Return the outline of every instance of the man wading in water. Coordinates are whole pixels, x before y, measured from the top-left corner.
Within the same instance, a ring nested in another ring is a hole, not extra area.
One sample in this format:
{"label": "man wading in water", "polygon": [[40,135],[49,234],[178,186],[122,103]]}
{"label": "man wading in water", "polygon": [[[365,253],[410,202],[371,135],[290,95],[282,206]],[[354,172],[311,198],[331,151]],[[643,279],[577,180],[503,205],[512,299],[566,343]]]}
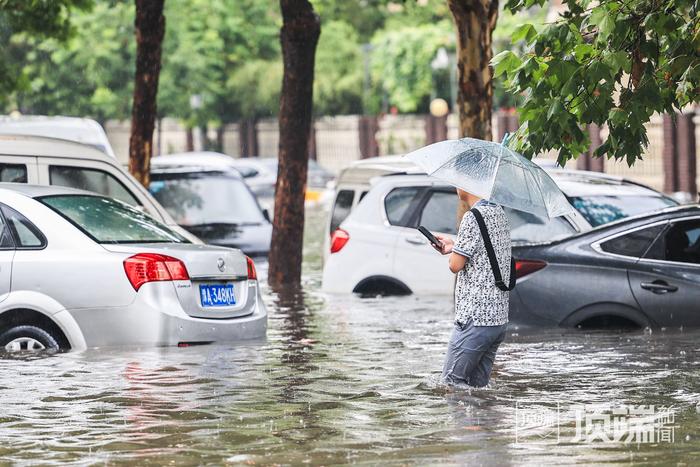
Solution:
{"label": "man wading in water", "polygon": [[[505,337],[508,320],[508,290],[513,289],[510,230],[508,220],[502,207],[457,188],[458,197],[470,207],[462,219],[456,241],[441,235],[435,235],[442,245],[432,245],[443,255],[449,255],[449,269],[457,275],[455,294],[455,323],[448,349],[442,376],[443,382],[450,386],[465,386],[482,387],[488,384],[497,349]],[[491,242],[493,254],[489,254],[485,237]],[[507,278],[509,283],[507,287],[502,281]]]}

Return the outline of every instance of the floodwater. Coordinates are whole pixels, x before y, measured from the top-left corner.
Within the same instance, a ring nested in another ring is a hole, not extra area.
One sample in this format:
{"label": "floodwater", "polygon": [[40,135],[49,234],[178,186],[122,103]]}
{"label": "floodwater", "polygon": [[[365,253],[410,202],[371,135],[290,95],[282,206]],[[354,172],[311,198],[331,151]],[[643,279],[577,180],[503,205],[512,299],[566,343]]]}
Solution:
{"label": "floodwater", "polygon": [[0,463],[81,465],[98,463],[249,465],[418,464],[422,465],[487,464],[657,464],[696,465],[700,452],[700,332],[581,332],[554,330],[512,329],[498,356],[491,387],[449,394],[436,384],[451,326],[451,304],[448,299],[411,297],[376,299],[325,295],[319,292],[319,214],[312,214],[302,293],[267,294],[270,315],[268,337],[264,341],[232,346],[144,349],[95,350],[42,357],[0,360]]}

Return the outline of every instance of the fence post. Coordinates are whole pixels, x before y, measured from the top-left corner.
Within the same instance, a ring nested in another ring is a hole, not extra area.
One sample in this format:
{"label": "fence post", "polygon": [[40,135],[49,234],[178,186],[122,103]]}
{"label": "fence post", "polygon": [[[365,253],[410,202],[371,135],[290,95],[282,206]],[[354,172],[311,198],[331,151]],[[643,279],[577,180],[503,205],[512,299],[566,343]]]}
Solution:
{"label": "fence post", "polygon": [[311,122],[308,145],[309,159],[316,161],[317,159],[316,131],[315,126],[315,120]]}
{"label": "fence post", "polygon": [[697,173],[696,160],[696,142],[695,133],[694,112],[677,115],[676,136],[678,163],[678,191],[690,194],[691,200],[695,201],[698,194],[696,180]]}
{"label": "fence post", "polygon": [[194,137],[193,130],[189,125],[186,129],[186,152],[190,152],[194,151]]}
{"label": "fence post", "polygon": [[509,127],[508,116],[505,110],[501,108],[497,110],[496,115],[497,134],[496,138],[496,142],[501,142],[507,132],[509,132],[508,125]]}
{"label": "fence post", "polygon": [[379,127],[378,118],[375,116],[361,116],[358,122],[360,151],[362,159],[377,157],[379,154],[379,146],[376,137]]}
{"label": "fence post", "polygon": [[239,133],[240,151],[241,157],[258,157],[259,148],[257,130],[257,120],[253,118],[251,119],[245,119],[239,122]]}
{"label": "fence post", "polygon": [[430,144],[446,140],[447,138],[447,116],[436,117],[430,114],[426,116],[425,124],[426,138],[426,144]]}
{"label": "fence post", "polygon": [[594,157],[595,151],[602,143],[601,130],[597,124],[587,124],[587,129],[590,141],[590,145],[586,153],[580,155],[576,161],[577,169],[598,172],[604,172],[604,159],[601,157]]}
{"label": "fence post", "polygon": [[678,160],[676,122],[673,115],[663,114],[663,163],[664,179],[663,190],[668,193],[673,193],[679,191]]}

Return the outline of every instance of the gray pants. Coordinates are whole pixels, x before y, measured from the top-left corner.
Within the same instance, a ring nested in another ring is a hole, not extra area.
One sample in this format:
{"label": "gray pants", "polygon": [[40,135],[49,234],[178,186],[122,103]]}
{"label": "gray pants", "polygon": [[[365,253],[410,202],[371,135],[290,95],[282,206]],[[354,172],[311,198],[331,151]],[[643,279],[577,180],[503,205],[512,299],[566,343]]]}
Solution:
{"label": "gray pants", "polygon": [[442,379],[445,384],[456,386],[465,385],[476,387],[482,387],[488,384],[498,346],[503,342],[506,334],[507,324],[496,326],[475,326],[470,318],[465,324],[455,323],[454,328],[449,345],[442,375]]}

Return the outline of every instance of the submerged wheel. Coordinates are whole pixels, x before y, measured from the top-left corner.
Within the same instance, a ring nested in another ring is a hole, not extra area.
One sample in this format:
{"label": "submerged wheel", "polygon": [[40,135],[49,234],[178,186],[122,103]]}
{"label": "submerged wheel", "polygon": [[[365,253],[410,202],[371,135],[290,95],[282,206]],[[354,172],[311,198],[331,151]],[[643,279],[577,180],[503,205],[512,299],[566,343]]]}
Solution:
{"label": "submerged wheel", "polygon": [[56,338],[47,331],[35,326],[27,325],[19,325],[6,330],[0,336],[0,348],[8,352],[33,351],[38,351],[50,349],[59,349],[59,345]]}

